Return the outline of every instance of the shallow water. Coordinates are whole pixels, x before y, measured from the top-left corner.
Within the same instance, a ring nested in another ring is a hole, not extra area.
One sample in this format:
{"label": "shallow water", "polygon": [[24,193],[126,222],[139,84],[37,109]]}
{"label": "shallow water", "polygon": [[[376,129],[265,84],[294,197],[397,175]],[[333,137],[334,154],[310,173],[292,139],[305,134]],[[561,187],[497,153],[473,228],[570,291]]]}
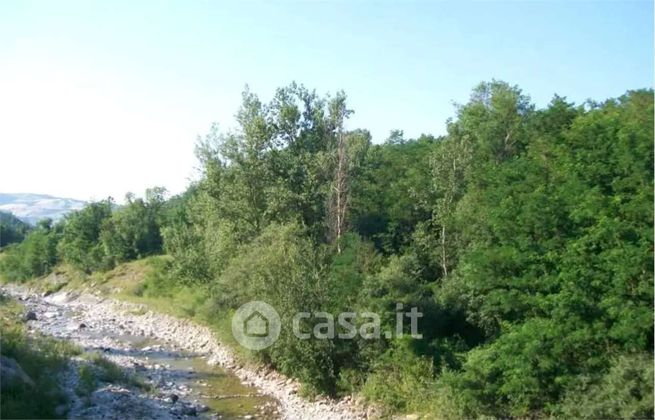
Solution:
{"label": "shallow water", "polygon": [[122,323],[114,318],[99,319],[88,316],[82,311],[36,299],[27,303],[38,312],[38,323],[33,325],[58,338],[78,342],[88,353],[98,353],[120,362],[123,367],[153,386],[150,396],[166,399],[174,395],[181,401],[171,401],[164,403],[173,409],[183,401],[206,406],[210,410],[198,413],[199,418],[230,419],[242,419],[246,416],[259,419],[276,419],[281,416],[277,413],[277,400],[262,394],[257,388],[244,385],[236,375],[218,366],[208,364],[205,356],[182,350],[172,343],[147,337],[132,331],[139,329],[128,320]]}
{"label": "shallow water", "polygon": [[150,356],[150,362],[170,366],[171,370],[179,371],[184,377],[176,382],[188,386],[192,391],[191,395],[196,396],[200,402],[207,406],[213,411],[223,414],[226,418],[237,417],[249,414],[256,414],[265,403],[274,403],[273,399],[258,393],[257,389],[243,385],[239,378],[219,367],[209,365],[204,357],[194,356],[185,356],[179,357],[167,355]]}
{"label": "shallow water", "polygon": [[[163,367],[168,371],[168,375],[175,378],[175,387],[188,387],[190,391],[188,397],[205,405],[211,410],[207,413],[202,413],[203,417],[215,415],[220,415],[222,419],[235,419],[250,415],[266,419],[279,418],[269,410],[261,411],[264,406],[274,407],[275,400],[261,393],[255,388],[242,384],[239,378],[219,366],[208,364],[205,356],[197,355],[189,352],[176,350],[169,351],[166,343],[140,336],[134,336],[127,334],[120,334],[113,337],[117,340],[129,343],[134,350],[132,356],[138,358],[151,365],[157,364]],[[145,379],[150,375],[149,371],[142,371],[137,374]]]}

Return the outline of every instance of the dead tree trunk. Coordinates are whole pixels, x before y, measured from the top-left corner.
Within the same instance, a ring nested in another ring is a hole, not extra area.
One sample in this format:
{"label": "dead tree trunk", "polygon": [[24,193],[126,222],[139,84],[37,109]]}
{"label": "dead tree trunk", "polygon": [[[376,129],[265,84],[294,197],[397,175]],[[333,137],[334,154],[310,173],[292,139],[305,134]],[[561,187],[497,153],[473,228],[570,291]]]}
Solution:
{"label": "dead tree trunk", "polygon": [[335,223],[334,227],[337,252],[341,254],[341,242],[345,229],[345,222],[348,203],[348,166],[345,139],[343,132],[343,119],[341,119],[339,128],[337,150],[337,162],[334,187],[335,206],[334,211],[334,215]]}

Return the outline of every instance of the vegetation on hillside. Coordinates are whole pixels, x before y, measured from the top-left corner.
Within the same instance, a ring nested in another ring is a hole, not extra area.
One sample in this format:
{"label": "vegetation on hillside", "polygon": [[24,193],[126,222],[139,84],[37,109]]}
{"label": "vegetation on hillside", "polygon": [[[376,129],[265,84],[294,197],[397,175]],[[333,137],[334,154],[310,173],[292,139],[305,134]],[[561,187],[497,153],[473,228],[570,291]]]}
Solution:
{"label": "vegetation on hillside", "polygon": [[[284,321],[280,339],[255,357],[304,382],[307,391],[334,394],[359,392],[397,411],[423,411],[442,417],[573,417],[602,418],[653,417],[653,91],[630,91],[620,98],[577,106],[558,96],[545,108],[538,110],[518,87],[495,81],[477,85],[467,103],[459,106],[445,136],[408,139],[395,130],[384,144],[372,144],[368,131],[343,129],[350,112],[344,93],[323,97],[296,84],[279,89],[268,104],[246,90],[235,131],[223,132],[216,126],[197,145],[204,176],[185,193],[165,201],[162,189],[149,190],[145,199],[129,198],[126,206],[113,211],[110,200],[91,204],[56,225],[41,224],[19,245],[10,247],[0,264],[6,278],[19,280],[47,273],[60,260],[87,272],[108,269],[121,262],[163,252],[170,255],[138,293],[167,296],[189,289],[202,298],[196,308],[219,322],[245,302],[262,299],[276,308]],[[298,339],[290,333],[292,315],[299,311],[374,311],[381,315],[383,330],[394,330],[396,304],[418,307],[424,315],[418,326],[423,339]]]}
{"label": "vegetation on hillside", "polygon": [[21,242],[30,229],[30,226],[19,219],[9,212],[0,211],[0,248],[4,247],[10,244]]}

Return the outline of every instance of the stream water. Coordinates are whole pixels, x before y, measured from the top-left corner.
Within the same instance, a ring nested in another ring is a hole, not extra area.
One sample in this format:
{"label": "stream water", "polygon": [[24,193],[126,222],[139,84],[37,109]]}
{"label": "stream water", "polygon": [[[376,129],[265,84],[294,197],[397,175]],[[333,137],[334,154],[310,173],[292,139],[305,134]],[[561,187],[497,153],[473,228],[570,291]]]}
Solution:
{"label": "stream water", "polygon": [[[243,384],[236,376],[218,366],[208,364],[206,356],[199,355],[183,351],[166,351],[166,344],[153,339],[145,339],[141,336],[132,336],[125,334],[120,334],[117,338],[131,343],[134,349],[133,354],[138,354],[137,359],[143,360],[144,364],[162,367],[174,381],[167,381],[163,378],[159,380],[159,386],[168,389],[175,386],[178,390],[188,390],[187,396],[209,408],[208,413],[220,413],[225,419],[240,418],[253,413],[258,413],[257,418],[277,418],[270,413],[262,412],[261,407],[275,405],[275,400],[259,393],[257,389]],[[137,369],[137,375],[145,380],[152,381],[154,375],[147,370]]]}
{"label": "stream water", "polygon": [[[170,343],[146,337],[133,321],[116,316],[99,315],[83,303],[59,302],[31,296],[20,298],[26,309],[35,313],[37,320],[28,322],[28,328],[61,339],[70,341],[82,347],[85,353],[97,353],[119,366],[130,375],[136,376],[150,387],[148,391],[126,386],[118,389],[108,386],[96,391],[83,405],[88,406],[68,415],[96,417],[113,417],[113,413],[132,412],[140,407],[128,407],[129,404],[140,406],[145,414],[157,410],[155,417],[183,418],[196,417],[219,419],[272,419],[279,418],[277,401],[261,393],[257,388],[243,384],[237,376],[218,366],[208,364],[206,356],[182,350]],[[87,363],[85,358],[80,358],[80,363]]]}

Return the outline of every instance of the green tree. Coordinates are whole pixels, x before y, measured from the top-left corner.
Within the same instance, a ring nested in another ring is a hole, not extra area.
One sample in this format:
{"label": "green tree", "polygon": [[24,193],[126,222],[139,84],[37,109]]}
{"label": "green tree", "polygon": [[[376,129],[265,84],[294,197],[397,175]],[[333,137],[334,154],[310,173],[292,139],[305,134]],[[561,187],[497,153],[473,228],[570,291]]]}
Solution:
{"label": "green tree", "polygon": [[3,257],[0,261],[0,270],[8,280],[14,280],[21,281],[47,274],[58,262],[58,258],[56,249],[61,233],[61,226],[52,226],[52,221],[49,219],[44,219],[38,223],[36,227],[30,231],[21,243],[11,245],[6,248]]}
{"label": "green tree", "polygon": [[12,243],[21,242],[29,231],[30,229],[29,225],[23,222],[8,212],[0,211],[0,248]]}
{"label": "green tree", "polygon": [[481,413],[499,416],[523,416],[549,407],[564,396],[583,374],[597,382],[610,366],[612,358],[626,352],[652,351],[653,322],[652,291],[652,131],[647,128],[652,122],[652,92],[631,92],[617,100],[611,100],[581,115],[557,98],[548,110],[535,117],[532,127],[540,127],[518,157],[494,166],[494,170],[475,175],[484,178],[469,185],[468,197],[475,206],[460,210],[468,213],[466,235],[471,235],[454,274],[445,284],[441,294],[464,306],[469,320],[486,331],[487,344],[468,353],[462,374],[452,382],[467,399],[468,414]]}
{"label": "green tree", "polygon": [[67,215],[65,219],[61,240],[58,246],[59,251],[64,261],[86,272],[111,268],[112,262],[107,256],[101,240],[101,231],[103,224],[111,218],[113,202],[111,198],[107,200],[91,203],[80,210]]}
{"label": "green tree", "polygon": [[131,194],[126,195],[126,204],[118,210],[114,211],[111,217],[104,220],[100,234],[105,253],[108,259],[112,260],[116,263],[123,262],[162,252],[162,241],[160,226],[164,219],[163,212],[165,189],[159,187],[146,190],[146,199],[136,198]]}

